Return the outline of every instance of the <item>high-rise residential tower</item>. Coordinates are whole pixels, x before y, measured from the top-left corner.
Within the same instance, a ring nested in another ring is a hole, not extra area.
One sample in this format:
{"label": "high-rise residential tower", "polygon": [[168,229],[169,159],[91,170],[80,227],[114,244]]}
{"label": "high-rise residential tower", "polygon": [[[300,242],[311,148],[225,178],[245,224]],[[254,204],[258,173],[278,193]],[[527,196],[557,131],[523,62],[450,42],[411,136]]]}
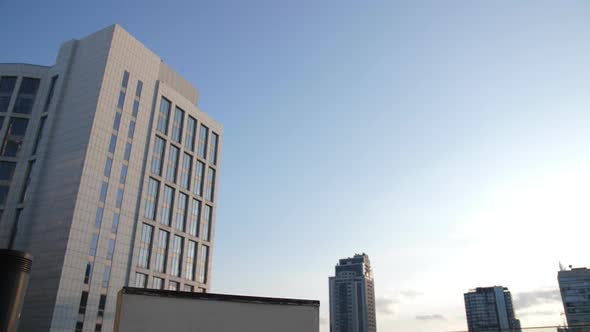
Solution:
{"label": "high-rise residential tower", "polygon": [[558,273],[558,280],[565,313],[568,325],[568,331],[577,332],[586,332],[590,331],[590,270],[586,268],[575,268],[567,269],[563,268]]}
{"label": "high-rise residential tower", "polygon": [[375,300],[373,276],[371,267],[368,255],[364,254],[356,254],[350,258],[340,259],[338,264],[335,268],[335,277],[329,277],[330,305],[330,332],[376,332]]}
{"label": "high-rise residential tower", "polygon": [[112,331],[118,291],[124,286],[204,292],[209,289],[213,243],[222,127],[197,107],[198,91],[157,56],[120,27],[115,24],[80,40],[72,40],[62,44],[54,66],[0,63],[0,246],[27,251],[35,256],[20,323],[20,331]]}
{"label": "high-rise residential tower", "polygon": [[498,286],[492,287],[481,287],[464,294],[465,306],[469,332],[521,332],[520,320],[516,319],[511,295],[509,291],[506,287]]}

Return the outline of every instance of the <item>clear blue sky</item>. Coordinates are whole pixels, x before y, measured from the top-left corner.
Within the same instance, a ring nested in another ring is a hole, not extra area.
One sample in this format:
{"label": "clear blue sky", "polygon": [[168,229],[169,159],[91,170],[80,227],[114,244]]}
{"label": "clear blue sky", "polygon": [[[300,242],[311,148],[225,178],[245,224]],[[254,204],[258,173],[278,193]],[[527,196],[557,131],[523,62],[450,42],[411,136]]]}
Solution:
{"label": "clear blue sky", "polygon": [[320,299],[322,319],[328,318],[328,279],[338,258],[364,251],[370,255],[374,266],[379,312],[379,331],[407,330],[431,332],[465,328],[462,293],[472,287],[502,284],[517,295],[517,308],[524,325],[558,324],[561,307],[555,298],[557,264],[590,265],[587,250],[590,210],[590,3],[583,1],[216,1],[212,2],[180,1],[65,1],[37,2],[0,0],[1,62],[53,63],[60,42],[81,37],[117,22],[198,87],[201,93],[200,107],[225,126],[213,272],[213,292]]}

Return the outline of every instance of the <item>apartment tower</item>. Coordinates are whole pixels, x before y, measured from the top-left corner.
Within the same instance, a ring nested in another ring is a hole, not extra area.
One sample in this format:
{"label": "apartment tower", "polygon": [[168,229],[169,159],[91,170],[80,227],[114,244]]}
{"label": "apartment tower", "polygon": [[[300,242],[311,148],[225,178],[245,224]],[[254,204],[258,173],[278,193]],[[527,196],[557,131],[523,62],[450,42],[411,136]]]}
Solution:
{"label": "apartment tower", "polygon": [[330,332],[376,332],[375,299],[373,277],[369,257],[364,254],[356,254],[352,257],[348,258],[340,259],[338,264],[335,268],[335,276],[329,278],[330,304]]}
{"label": "apartment tower", "polygon": [[562,268],[558,273],[558,280],[562,299],[566,318],[568,325],[568,331],[575,332],[590,332],[590,270],[586,268],[569,268],[571,269]]}
{"label": "apartment tower", "polygon": [[507,287],[497,286],[492,287],[481,287],[464,294],[465,307],[469,332],[521,332],[520,320],[516,319],[511,294]]}
{"label": "apartment tower", "polygon": [[82,39],[68,41],[62,45],[53,66],[22,64],[0,64],[0,233],[0,246],[31,252],[35,256],[20,323],[20,331],[112,331],[118,291],[124,286],[131,286],[207,293],[210,283],[222,127],[197,107],[198,91],[157,56],[119,26],[113,25]]}

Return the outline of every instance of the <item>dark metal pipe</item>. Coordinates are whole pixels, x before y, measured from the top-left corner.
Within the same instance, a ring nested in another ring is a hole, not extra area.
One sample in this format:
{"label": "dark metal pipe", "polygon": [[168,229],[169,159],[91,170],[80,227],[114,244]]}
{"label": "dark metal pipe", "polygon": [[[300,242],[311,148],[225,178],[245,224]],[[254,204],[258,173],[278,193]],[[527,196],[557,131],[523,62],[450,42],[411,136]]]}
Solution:
{"label": "dark metal pipe", "polygon": [[0,331],[5,332],[13,332],[17,330],[25,294],[27,289],[32,263],[32,255],[24,252],[7,249],[0,249]]}

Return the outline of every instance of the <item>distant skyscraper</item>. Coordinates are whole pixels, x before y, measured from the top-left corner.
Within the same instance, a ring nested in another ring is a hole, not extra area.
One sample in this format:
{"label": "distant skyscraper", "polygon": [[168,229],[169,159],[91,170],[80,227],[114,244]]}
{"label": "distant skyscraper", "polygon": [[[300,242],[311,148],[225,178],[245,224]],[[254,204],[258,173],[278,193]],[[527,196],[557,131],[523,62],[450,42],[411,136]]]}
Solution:
{"label": "distant skyscraper", "polygon": [[374,287],[372,272],[368,255],[364,254],[356,254],[351,258],[340,259],[338,264],[335,268],[335,276],[329,278],[330,298],[330,332],[376,332],[375,302]]}
{"label": "distant skyscraper", "polygon": [[61,46],[55,65],[0,64],[0,246],[32,252],[34,258],[30,280],[18,331],[112,331],[118,292],[123,286],[202,292],[209,290],[214,231],[222,126],[198,108],[198,90],[122,28],[114,25],[79,40],[70,40]]}
{"label": "distant skyscraper", "polygon": [[577,332],[586,332],[590,331],[590,271],[586,268],[574,268],[570,270],[564,269],[558,272],[558,279],[567,322],[569,327],[568,331]]}
{"label": "distant skyscraper", "polygon": [[464,294],[465,305],[467,318],[468,328],[470,332],[493,332],[498,331],[517,332],[521,332],[520,322],[515,316],[511,295],[507,288],[499,286],[489,287],[477,288]]}

